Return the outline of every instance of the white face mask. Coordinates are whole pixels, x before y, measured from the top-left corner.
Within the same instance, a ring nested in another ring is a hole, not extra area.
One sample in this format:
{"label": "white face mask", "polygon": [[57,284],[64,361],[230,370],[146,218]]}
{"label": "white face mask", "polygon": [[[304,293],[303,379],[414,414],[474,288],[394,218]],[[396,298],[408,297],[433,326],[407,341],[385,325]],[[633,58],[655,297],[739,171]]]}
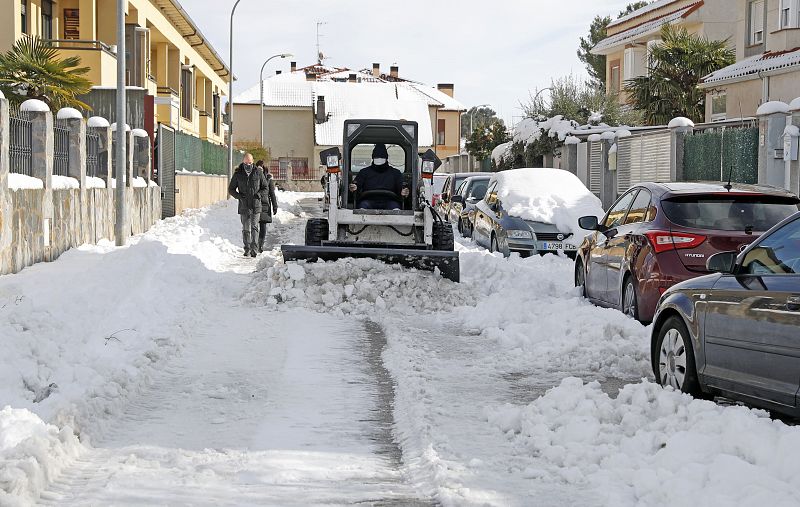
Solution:
{"label": "white face mask", "polygon": [[383,165],[387,163],[387,159],[383,158],[375,158],[374,157],[373,162],[375,165]]}

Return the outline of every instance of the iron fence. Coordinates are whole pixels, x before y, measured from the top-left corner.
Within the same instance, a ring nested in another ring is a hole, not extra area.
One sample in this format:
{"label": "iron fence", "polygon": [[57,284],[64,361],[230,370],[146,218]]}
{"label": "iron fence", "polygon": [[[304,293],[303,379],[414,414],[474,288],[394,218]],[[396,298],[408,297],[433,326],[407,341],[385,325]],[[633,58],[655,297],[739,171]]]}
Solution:
{"label": "iron fence", "polygon": [[12,110],[10,116],[10,171],[13,173],[23,174],[29,176],[33,176],[32,165],[32,123],[27,114],[18,110]]}
{"label": "iron fence", "polygon": [[100,136],[89,128],[86,133],[86,177],[101,177],[100,158]]}
{"label": "iron fence", "polygon": [[61,176],[69,176],[69,136],[69,130],[62,120],[57,120],[54,124],[53,174]]}

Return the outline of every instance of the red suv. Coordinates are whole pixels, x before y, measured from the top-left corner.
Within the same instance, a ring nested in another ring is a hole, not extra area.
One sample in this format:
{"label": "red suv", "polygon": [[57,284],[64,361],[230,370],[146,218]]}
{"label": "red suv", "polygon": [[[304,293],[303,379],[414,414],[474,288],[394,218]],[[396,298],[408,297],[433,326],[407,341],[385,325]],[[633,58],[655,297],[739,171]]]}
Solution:
{"label": "red suv", "polygon": [[577,253],[575,268],[575,283],[587,298],[599,305],[615,308],[644,323],[651,322],[660,296],[670,287],[685,280],[707,274],[706,261],[714,253],[743,249],[776,224],[798,211],[800,199],[788,192],[771,187],[734,184],[730,186],[719,183],[644,183],[630,189],[617,200],[600,223],[592,216],[580,218],[580,227],[595,231],[585,238]]}

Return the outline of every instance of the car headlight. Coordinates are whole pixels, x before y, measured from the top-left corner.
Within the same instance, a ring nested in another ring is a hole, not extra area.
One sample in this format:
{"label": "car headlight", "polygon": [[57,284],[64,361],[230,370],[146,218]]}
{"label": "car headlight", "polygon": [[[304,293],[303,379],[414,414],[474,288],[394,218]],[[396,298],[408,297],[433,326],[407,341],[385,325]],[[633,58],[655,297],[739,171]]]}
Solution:
{"label": "car headlight", "polygon": [[508,238],[513,239],[532,239],[532,235],[531,231],[519,230],[508,230],[507,233]]}

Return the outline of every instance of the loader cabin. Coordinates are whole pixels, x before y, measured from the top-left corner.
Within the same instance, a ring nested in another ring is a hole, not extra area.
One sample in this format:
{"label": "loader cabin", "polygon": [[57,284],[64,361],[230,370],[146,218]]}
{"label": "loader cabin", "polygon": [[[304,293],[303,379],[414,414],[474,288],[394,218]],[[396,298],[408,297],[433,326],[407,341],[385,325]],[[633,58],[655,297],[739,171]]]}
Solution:
{"label": "loader cabin", "polygon": [[381,210],[381,213],[402,214],[412,214],[419,209],[419,200],[414,197],[418,195],[419,180],[418,123],[409,121],[375,120],[346,120],[344,128],[344,148],[342,170],[342,186],[343,200],[348,208],[358,212],[355,199],[360,199],[357,192],[350,192],[349,184],[353,182],[357,174],[372,163],[372,151],[375,145],[381,143],[386,145],[389,165],[402,172],[404,181],[410,190],[410,196],[406,198],[396,196],[402,206],[401,210]]}

